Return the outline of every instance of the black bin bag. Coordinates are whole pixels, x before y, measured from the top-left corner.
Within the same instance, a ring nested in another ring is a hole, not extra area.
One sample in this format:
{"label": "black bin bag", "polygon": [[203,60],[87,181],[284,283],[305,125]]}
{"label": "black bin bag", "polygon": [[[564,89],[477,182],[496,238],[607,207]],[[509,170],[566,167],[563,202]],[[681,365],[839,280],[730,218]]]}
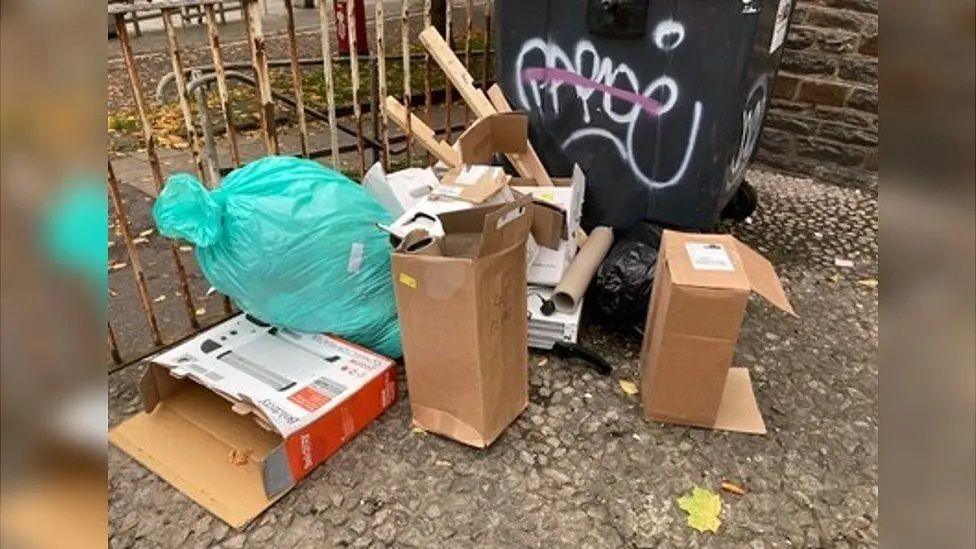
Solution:
{"label": "black bin bag", "polygon": [[649,303],[662,232],[661,226],[646,222],[639,222],[617,240],[599,267],[589,301],[595,305],[595,314],[602,322],[625,331],[635,329],[640,333],[643,329]]}

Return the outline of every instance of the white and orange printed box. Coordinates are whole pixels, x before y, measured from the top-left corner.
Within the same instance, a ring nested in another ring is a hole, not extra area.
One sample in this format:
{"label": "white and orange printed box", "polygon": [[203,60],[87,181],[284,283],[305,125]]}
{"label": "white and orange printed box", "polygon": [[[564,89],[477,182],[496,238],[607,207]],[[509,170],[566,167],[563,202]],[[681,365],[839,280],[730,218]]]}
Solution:
{"label": "white and orange printed box", "polygon": [[330,335],[301,333],[270,326],[242,313],[149,359],[150,364],[140,384],[144,410],[110,430],[110,441],[235,529],[245,526],[393,404],[397,396],[395,363],[391,359]]}

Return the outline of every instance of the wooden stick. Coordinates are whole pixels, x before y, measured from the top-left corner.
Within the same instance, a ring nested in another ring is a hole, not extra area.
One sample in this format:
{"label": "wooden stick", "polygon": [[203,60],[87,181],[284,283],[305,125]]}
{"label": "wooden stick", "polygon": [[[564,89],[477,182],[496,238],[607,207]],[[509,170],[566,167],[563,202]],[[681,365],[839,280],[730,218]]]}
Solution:
{"label": "wooden stick", "polygon": [[386,111],[390,118],[406,132],[408,132],[427,150],[436,158],[449,167],[456,167],[460,165],[460,154],[445,141],[438,139],[433,129],[426,124],[419,118],[409,113],[403,105],[389,95],[386,99]]}
{"label": "wooden stick", "polygon": [[[528,142],[526,152],[520,156],[526,166],[532,173],[532,178],[536,181],[539,186],[553,186],[553,183],[532,145]],[[494,107],[501,113],[512,112],[512,109],[498,84],[494,84],[488,90],[488,96]]]}
{"label": "wooden stick", "polygon": [[479,119],[495,114],[496,110],[482,91],[474,86],[472,78],[464,66],[435,27],[430,26],[419,34],[420,40],[443,70],[447,77],[467,103],[472,110]]}

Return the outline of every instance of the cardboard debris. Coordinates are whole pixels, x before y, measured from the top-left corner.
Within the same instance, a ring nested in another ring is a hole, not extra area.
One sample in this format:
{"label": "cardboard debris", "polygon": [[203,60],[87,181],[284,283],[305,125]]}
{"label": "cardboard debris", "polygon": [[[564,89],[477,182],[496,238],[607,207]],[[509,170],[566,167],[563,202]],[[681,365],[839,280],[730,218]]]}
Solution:
{"label": "cardboard debris", "polygon": [[[584,174],[578,166],[574,166],[571,178],[552,178],[552,187],[542,187],[535,185],[533,181],[522,178],[514,178],[511,183],[513,191],[530,195],[536,204],[533,213],[533,234],[540,245],[540,250],[529,270],[528,283],[549,286],[557,285],[578,251],[576,234],[580,229],[586,182]],[[550,226],[553,221],[550,217],[552,209],[537,204],[543,202],[561,212],[562,225],[559,231],[560,237],[555,247],[550,246],[555,228]],[[535,220],[535,216],[538,211],[543,218],[537,227]]]}
{"label": "cardboard debris", "polygon": [[730,368],[749,294],[754,291],[785,312],[795,315],[771,263],[730,235],[689,234],[666,230],[663,234],[641,352],[641,398],[646,417],[659,421],[764,435],[766,429],[754,395],[748,371],[744,368]]}
{"label": "cardboard debris", "polygon": [[488,447],[524,409],[528,400],[526,308],[526,244],[531,224],[530,198],[523,196],[508,204],[472,208],[440,215],[444,236],[410,235],[393,254],[392,266],[398,311],[401,320],[405,367],[414,425],[476,447]]}
{"label": "cardboard debris", "polygon": [[394,361],[329,335],[299,333],[272,327],[241,314],[155,356],[140,384],[144,410],[110,431],[110,441],[235,529],[244,526],[305,477],[317,465],[334,453],[394,402],[397,395]]}

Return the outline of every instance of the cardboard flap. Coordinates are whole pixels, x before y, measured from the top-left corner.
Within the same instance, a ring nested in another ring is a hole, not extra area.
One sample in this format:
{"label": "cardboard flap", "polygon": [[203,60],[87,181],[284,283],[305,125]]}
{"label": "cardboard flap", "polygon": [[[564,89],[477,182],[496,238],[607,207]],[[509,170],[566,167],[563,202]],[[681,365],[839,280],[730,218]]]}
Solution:
{"label": "cardboard flap", "polygon": [[266,431],[258,426],[249,418],[234,413],[226,400],[195,384],[188,384],[179,393],[159,402],[153,413],[140,413],[110,431],[109,437],[112,443],[126,452],[198,503],[235,528],[243,527],[274,501],[266,495],[263,478],[263,459],[282,443],[281,437]]}
{"label": "cardboard flap", "polygon": [[531,227],[532,219],[531,198],[524,196],[519,198],[514,202],[504,205],[485,215],[482,233],[482,242],[478,253],[479,257],[493,254],[499,252],[526,240]]}
{"label": "cardboard flap", "polygon": [[558,249],[560,241],[568,237],[568,232],[566,226],[566,212],[557,205],[547,201],[538,199],[532,199],[532,234],[538,244],[553,249]]}
{"label": "cardboard flap", "polygon": [[728,370],[727,376],[718,410],[711,428],[751,434],[766,434],[766,428],[754,394],[748,369],[741,367],[733,367]]}
{"label": "cardboard flap", "polygon": [[796,314],[788,299],[774,268],[770,262],[742,242],[736,241],[736,248],[752,290],[783,311],[795,316]]}
{"label": "cardboard flap", "polygon": [[457,144],[459,148],[462,162],[466,164],[488,163],[495,152],[522,154],[526,149],[528,137],[528,121],[526,115],[521,113],[512,112],[495,114],[478,120],[459,137]]}

